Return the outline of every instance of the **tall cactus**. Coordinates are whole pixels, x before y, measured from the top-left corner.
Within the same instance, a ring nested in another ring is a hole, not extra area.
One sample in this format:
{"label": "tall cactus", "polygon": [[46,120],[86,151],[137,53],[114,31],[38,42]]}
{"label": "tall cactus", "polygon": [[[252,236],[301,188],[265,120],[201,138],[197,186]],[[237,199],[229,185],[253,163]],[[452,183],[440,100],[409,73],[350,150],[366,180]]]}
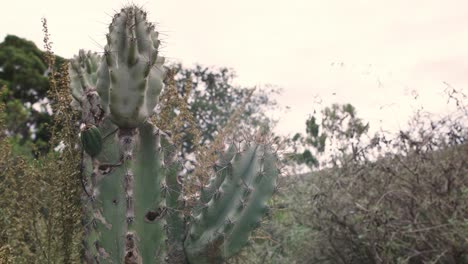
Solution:
{"label": "tall cactus", "polygon": [[72,106],[81,111],[82,125],[81,136],[84,153],[82,170],[84,191],[83,197],[84,255],[84,263],[160,263],[164,261],[171,263],[220,263],[234,255],[247,243],[250,232],[259,225],[261,218],[268,210],[266,203],[273,193],[278,172],[276,158],[270,145],[261,140],[254,141],[241,148],[232,145],[225,153],[220,155],[208,185],[201,190],[198,204],[192,208],[185,206],[181,183],[178,179],[180,167],[169,137],[151,122],[160,92],[164,87],[165,70],[163,66],[164,60],[158,53],[159,42],[154,26],[146,21],[146,13],[138,7],[128,6],[117,13],[109,27],[104,55],[81,51],[70,62],[69,68]]}

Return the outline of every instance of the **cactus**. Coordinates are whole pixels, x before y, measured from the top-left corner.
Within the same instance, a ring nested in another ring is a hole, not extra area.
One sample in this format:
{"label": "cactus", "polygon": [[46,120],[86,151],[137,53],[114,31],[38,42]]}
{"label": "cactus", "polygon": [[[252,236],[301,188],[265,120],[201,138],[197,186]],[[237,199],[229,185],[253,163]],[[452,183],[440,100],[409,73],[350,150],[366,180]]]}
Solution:
{"label": "cactus", "polygon": [[146,13],[138,7],[128,6],[117,13],[109,27],[106,46],[102,56],[95,53],[81,51],[70,62],[69,68],[72,106],[80,111],[83,124],[81,136],[84,153],[82,162],[84,182],[83,207],[84,216],[82,220],[85,234],[83,259],[85,263],[170,263],[220,263],[236,254],[247,243],[249,234],[259,225],[263,215],[268,211],[266,203],[274,191],[278,174],[277,159],[271,147],[263,138],[241,146],[232,145],[222,154],[214,167],[209,184],[201,189],[196,206],[186,204],[179,173],[181,169],[171,138],[152,123],[159,94],[164,88],[165,69],[163,65],[165,59],[158,54],[159,41],[154,26],[146,21]]}

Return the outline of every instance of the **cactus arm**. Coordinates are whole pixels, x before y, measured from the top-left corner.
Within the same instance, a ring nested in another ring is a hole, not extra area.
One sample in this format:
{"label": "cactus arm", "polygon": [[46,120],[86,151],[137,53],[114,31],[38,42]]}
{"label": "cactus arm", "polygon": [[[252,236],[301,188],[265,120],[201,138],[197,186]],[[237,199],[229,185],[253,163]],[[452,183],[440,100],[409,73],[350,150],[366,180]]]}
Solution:
{"label": "cactus arm", "polygon": [[129,7],[124,9],[114,17],[113,21],[109,28],[108,41],[107,46],[112,52],[106,53],[106,62],[109,69],[110,82],[109,91],[109,107],[111,119],[120,127],[130,128],[134,128],[143,122],[152,115],[152,111],[158,102],[158,95],[163,86],[163,81],[164,71],[162,68],[163,59],[159,57],[157,48],[159,43],[154,32],[154,26],[146,21],[146,14],[141,10],[135,7]]}
{"label": "cactus arm", "polygon": [[198,218],[199,223],[193,225],[190,235],[195,237],[206,236],[211,236],[209,233],[217,231],[222,225],[229,215],[229,214],[240,202],[243,191],[242,190],[242,176],[247,174],[257,166],[255,157],[256,153],[256,147],[252,148],[248,148],[244,153],[239,153],[235,156],[233,164],[228,165],[224,170],[228,173],[220,187],[215,193],[210,201],[202,211]]}
{"label": "cactus arm", "polygon": [[[124,235],[125,222],[123,217],[125,216],[125,207],[121,181],[123,181],[124,171],[121,162],[120,149],[115,135],[98,140],[93,132],[94,140],[84,140],[82,144],[90,144],[90,146],[83,145],[85,149],[89,150],[83,161],[86,193],[83,197],[84,209],[86,215],[83,219],[85,234],[84,246],[85,250],[85,260],[89,263],[94,263],[98,261],[102,263],[114,263],[123,257],[123,244],[119,238]],[[99,97],[95,91],[95,85],[97,81],[97,69],[100,58],[96,53],[82,51],[71,60],[69,65],[71,94],[75,102],[79,104],[82,114],[82,122],[88,125],[99,125],[97,133],[101,135],[111,135],[116,128],[109,119],[101,120],[102,112],[99,103]]]}
{"label": "cactus arm", "polygon": [[98,254],[99,263],[119,263],[123,256],[123,239],[120,239],[124,236],[126,227],[125,216],[125,198],[122,184],[121,183],[125,175],[125,163],[123,166],[116,168],[115,167],[111,173],[105,175],[101,180],[97,180],[98,182],[95,187],[94,195],[96,200],[93,215],[96,222],[96,229],[99,236],[98,241],[93,241],[92,245],[97,248],[99,255]]}
{"label": "cactus arm", "polygon": [[136,248],[139,252],[143,263],[155,263],[158,255],[162,252],[162,243],[164,238],[163,221],[166,211],[162,198],[161,181],[164,179],[163,170],[161,166],[161,156],[160,135],[157,128],[149,123],[143,123],[138,130],[138,142],[136,148],[135,159],[132,166],[133,170],[133,187],[129,186],[130,189],[127,188],[127,199],[131,200],[127,206],[127,217],[134,217],[134,219],[128,221],[129,234],[133,232],[136,242]]}
{"label": "cactus arm", "polygon": [[166,232],[166,263],[181,264],[186,263],[183,245],[183,243],[185,236],[185,230],[184,211],[185,203],[182,197],[182,183],[179,174],[182,167],[177,157],[177,148],[167,134],[161,132],[161,144],[164,151],[164,157],[163,161],[164,165],[165,180],[163,184],[163,197],[164,195],[167,210],[166,217],[166,224],[165,228]]}
{"label": "cactus arm", "polygon": [[226,175],[230,174],[231,166],[231,162],[236,153],[236,150],[233,144],[231,144],[225,153],[222,153],[219,158],[219,160],[215,166],[215,171],[217,171],[210,179],[207,186],[202,188],[200,196],[200,201],[202,205],[204,205],[209,202],[214,194],[219,188],[224,181]]}
{"label": "cactus arm", "polygon": [[97,68],[99,64],[100,56],[95,53],[87,52],[80,50],[79,55],[70,60],[69,65],[69,72],[71,93],[74,104],[76,109],[81,110],[81,106],[85,101],[85,91],[91,90],[95,87],[97,80]]}
{"label": "cactus arm", "polygon": [[75,60],[71,60],[69,64],[69,72],[70,82],[71,92],[72,98],[80,103],[83,101],[84,89],[82,82],[82,78],[80,78],[81,73],[82,75],[82,70],[79,64],[80,63]]}
{"label": "cactus arm", "polygon": [[103,139],[102,150],[94,159],[89,157],[85,163],[86,172],[86,188],[91,197],[84,195],[85,210],[88,214],[84,223],[85,229],[85,253],[88,263],[118,263],[123,257],[123,239],[119,239],[125,235],[126,222],[125,224],[125,197],[122,183],[126,173],[125,167],[128,166],[122,160],[121,151],[116,134],[111,132],[116,129],[109,120],[105,120],[100,127],[102,135],[110,135]]}
{"label": "cactus arm", "polygon": [[228,236],[225,246],[226,257],[228,258],[240,251],[243,246],[247,243],[249,233],[259,225],[262,218],[269,210],[267,206],[267,202],[274,192],[276,185],[276,179],[279,172],[277,166],[277,158],[272,152],[268,151],[268,146],[261,146],[264,150],[260,157],[261,163],[261,167],[257,174],[252,175],[253,179],[247,184],[251,185],[247,188],[255,190],[251,194],[244,198],[243,204],[240,208],[244,207],[243,210],[238,210],[232,218],[235,219],[231,226],[227,227],[231,229]]}
{"label": "cactus arm", "polygon": [[254,143],[241,153],[237,153],[232,162],[231,167],[223,182],[212,198],[195,218],[192,222],[188,235],[185,241],[185,251],[190,263],[219,263],[237,253],[247,241],[249,233],[254,229],[265,212],[266,200],[272,195],[277,175],[276,165],[273,161],[274,155],[266,146]]}
{"label": "cactus arm", "polygon": [[96,85],[98,78],[98,67],[101,57],[95,53],[90,52],[86,52],[83,50],[79,50],[79,55],[70,60],[69,65],[70,87],[72,98],[72,106],[76,109],[82,111],[82,121],[87,124],[94,124],[102,119],[102,109],[100,106],[100,99],[96,92]]}
{"label": "cactus arm", "polygon": [[146,90],[146,98],[149,98],[149,100],[146,104],[146,111],[149,113],[153,113],[154,109],[159,102],[159,95],[164,86],[163,82],[166,71],[164,67],[163,68],[164,58],[162,57],[157,57],[160,58],[150,70],[150,74],[148,80],[148,86],[154,88]]}
{"label": "cactus arm", "polygon": [[[96,84],[96,91],[98,92],[100,99],[100,104],[104,112],[108,113],[109,111],[109,90],[110,84],[109,69],[107,65],[104,60],[105,60],[105,56],[104,56],[98,68],[97,75],[98,78]],[[106,55],[107,57],[110,52],[109,50],[108,52],[108,47],[106,46]]]}

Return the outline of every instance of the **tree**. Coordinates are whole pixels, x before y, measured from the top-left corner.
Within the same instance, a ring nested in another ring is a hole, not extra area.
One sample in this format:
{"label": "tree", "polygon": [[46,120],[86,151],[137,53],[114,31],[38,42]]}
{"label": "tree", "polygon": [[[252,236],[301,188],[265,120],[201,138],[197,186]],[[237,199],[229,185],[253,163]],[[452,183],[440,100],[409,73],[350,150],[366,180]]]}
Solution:
{"label": "tree", "polygon": [[189,109],[193,116],[201,133],[200,138],[200,142],[193,142],[189,139],[185,139],[184,153],[188,154],[193,152],[194,148],[197,144],[204,145],[213,141],[215,136],[226,124],[232,114],[245,102],[247,102],[239,126],[246,130],[251,130],[256,127],[269,128],[274,124],[274,120],[270,119],[264,112],[268,109],[272,109],[277,106],[277,102],[270,95],[280,93],[279,89],[273,89],[268,90],[260,89],[251,94],[252,89],[233,85],[232,82],[236,76],[234,71],[225,67],[213,68],[197,65],[192,68],[186,68],[181,64],[172,65],[176,72],[175,76],[177,89],[180,95],[184,97],[187,91],[186,86],[187,82],[191,82],[190,94],[188,99]]}
{"label": "tree", "polygon": [[314,115],[310,116],[306,121],[306,134],[304,135],[297,133],[291,140],[293,148],[293,152],[290,157],[296,164],[304,164],[311,168],[319,167],[319,157],[327,151],[327,146],[332,147],[329,154],[333,156],[333,161],[338,163],[337,154],[341,157],[349,156],[355,160],[359,158],[359,146],[363,135],[366,134],[369,128],[369,123],[365,124],[363,120],[357,117],[357,113],[355,107],[350,104],[334,104],[329,107],[324,108],[321,112],[322,119],[318,123],[318,117]]}
{"label": "tree", "polygon": [[[47,143],[50,138],[50,134],[45,127],[51,122],[50,114],[47,112],[45,107],[47,103],[46,95],[49,88],[47,73],[48,68],[44,58],[44,52],[37,48],[34,43],[25,39],[12,35],[8,35],[0,45],[0,87],[6,86],[8,88],[3,89],[1,99],[6,103],[7,121],[7,128],[10,134],[18,136],[21,144],[24,144],[29,141],[34,142],[40,149],[47,150]],[[56,59],[56,66],[61,65],[65,60],[57,56]]]}

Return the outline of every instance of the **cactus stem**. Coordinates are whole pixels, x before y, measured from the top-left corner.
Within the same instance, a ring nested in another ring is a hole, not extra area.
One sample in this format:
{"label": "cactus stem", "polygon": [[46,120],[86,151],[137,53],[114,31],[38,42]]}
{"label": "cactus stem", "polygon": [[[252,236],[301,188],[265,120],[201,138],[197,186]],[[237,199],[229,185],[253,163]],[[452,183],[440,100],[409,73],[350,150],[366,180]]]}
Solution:
{"label": "cactus stem", "polygon": [[251,230],[260,224],[261,217],[269,211],[265,203],[275,189],[278,172],[275,155],[271,151],[273,147],[262,138],[252,142],[234,139],[227,151],[215,151],[220,160],[208,164],[212,172],[208,185],[200,187],[200,198],[192,210],[183,197],[183,180],[181,166],[177,160],[177,147],[171,140],[169,135],[148,121],[154,117],[160,91],[164,88],[165,71],[163,58],[159,54],[160,41],[154,25],[146,21],[147,14],[133,4],[115,14],[110,25],[103,57],[83,50],[69,62],[70,84],[74,107],[82,112],[82,123],[92,125],[94,133],[83,139],[88,145],[83,155],[83,184],[87,196],[82,195],[87,217],[82,220],[85,231],[85,260],[86,264],[107,263],[123,263],[127,264],[160,263],[165,259],[171,263],[221,263],[238,252],[246,244]]}

